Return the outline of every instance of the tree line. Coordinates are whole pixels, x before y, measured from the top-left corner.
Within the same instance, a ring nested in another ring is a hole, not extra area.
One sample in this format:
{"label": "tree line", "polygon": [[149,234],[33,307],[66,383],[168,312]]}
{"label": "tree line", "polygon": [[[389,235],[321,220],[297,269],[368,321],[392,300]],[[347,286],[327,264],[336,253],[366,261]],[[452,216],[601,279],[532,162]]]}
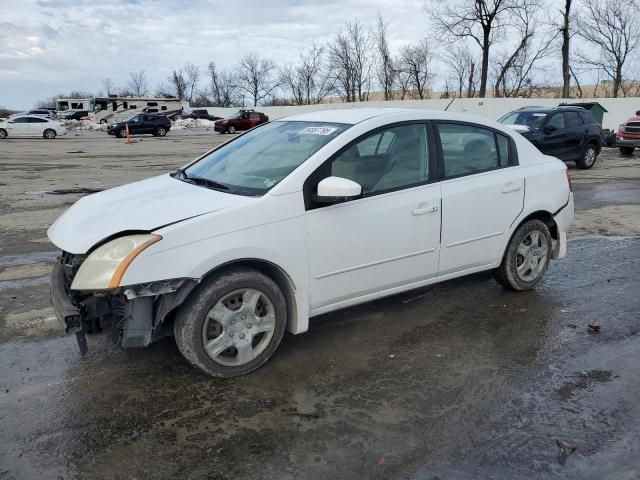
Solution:
{"label": "tree line", "polygon": [[[374,25],[364,26],[359,20],[347,21],[325,45],[313,44],[292,63],[280,64],[255,52],[245,53],[231,69],[220,68],[214,61],[203,67],[188,63],[175,70],[152,92],[145,70],[130,71],[126,85],[118,89],[109,77],[102,80],[102,95],[140,96],[171,96],[190,102],[191,106],[288,105],[316,104],[327,101],[356,102],[369,100],[373,92],[378,92],[383,100],[432,98],[437,86],[439,98],[530,97],[636,96],[640,94],[640,82],[635,80],[640,29],[640,7],[637,0],[424,0],[421,13],[429,19],[430,31],[422,38],[392,50],[389,39],[390,25],[380,13]],[[595,90],[586,91],[582,84],[585,77],[595,83]],[[551,72],[561,71],[561,78]]]}

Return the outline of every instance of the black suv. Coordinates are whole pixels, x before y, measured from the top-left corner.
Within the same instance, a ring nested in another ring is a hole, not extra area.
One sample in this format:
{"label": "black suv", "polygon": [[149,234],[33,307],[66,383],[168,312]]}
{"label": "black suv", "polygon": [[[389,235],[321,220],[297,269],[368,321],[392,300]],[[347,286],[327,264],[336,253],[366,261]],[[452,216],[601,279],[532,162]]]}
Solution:
{"label": "black suv", "polygon": [[114,135],[119,138],[126,136],[126,129],[128,125],[130,135],[139,134],[152,134],[155,136],[165,136],[171,128],[171,122],[166,116],[150,114],[136,114],[121,121],[109,124],[106,132],[110,135]]}
{"label": "black suv", "polygon": [[591,112],[581,107],[561,107],[556,108],[524,107],[509,113],[500,118],[498,122],[511,126],[529,140],[544,154],[556,157],[564,161],[575,161],[578,168],[589,169],[595,164],[597,156],[600,152],[602,143],[601,133],[602,127]]}

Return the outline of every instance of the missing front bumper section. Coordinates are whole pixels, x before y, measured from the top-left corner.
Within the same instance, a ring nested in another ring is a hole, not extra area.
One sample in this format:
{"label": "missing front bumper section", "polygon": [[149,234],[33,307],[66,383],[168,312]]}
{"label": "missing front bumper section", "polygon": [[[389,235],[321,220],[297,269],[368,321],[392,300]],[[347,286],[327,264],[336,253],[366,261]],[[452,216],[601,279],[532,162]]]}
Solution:
{"label": "missing front bumper section", "polygon": [[114,342],[124,347],[143,347],[164,336],[171,334],[171,329],[166,328],[166,321],[175,309],[182,303],[200,280],[187,278],[166,280],[130,286],[107,292],[83,292],[71,291],[69,287],[72,278],[65,274],[65,263],[60,259],[55,265],[51,277],[51,302],[57,317],[67,334],[75,333],[82,353],[87,351],[85,335],[111,332]]}

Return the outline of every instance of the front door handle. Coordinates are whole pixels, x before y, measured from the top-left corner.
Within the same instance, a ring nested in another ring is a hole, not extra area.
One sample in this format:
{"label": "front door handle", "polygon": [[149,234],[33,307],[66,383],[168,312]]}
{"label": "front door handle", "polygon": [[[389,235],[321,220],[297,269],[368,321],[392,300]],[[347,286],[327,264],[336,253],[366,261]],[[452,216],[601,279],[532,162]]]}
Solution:
{"label": "front door handle", "polygon": [[439,205],[432,205],[420,204],[417,208],[412,210],[412,214],[417,216],[418,215],[437,212],[439,209]]}
{"label": "front door handle", "polygon": [[502,189],[502,193],[509,193],[513,192],[518,191],[522,188],[521,187],[519,184],[505,184]]}

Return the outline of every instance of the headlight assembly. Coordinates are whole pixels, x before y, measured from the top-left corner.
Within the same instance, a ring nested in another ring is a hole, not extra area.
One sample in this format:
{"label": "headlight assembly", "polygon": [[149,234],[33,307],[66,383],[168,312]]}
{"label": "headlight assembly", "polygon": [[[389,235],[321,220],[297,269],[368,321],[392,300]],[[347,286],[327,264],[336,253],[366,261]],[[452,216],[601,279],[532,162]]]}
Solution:
{"label": "headlight assembly", "polygon": [[117,238],[102,245],[92,252],[83,262],[75,276],[71,286],[71,290],[105,290],[120,287],[120,282],[129,264],[145,249],[163,238],[157,235],[147,234],[135,234]]}

